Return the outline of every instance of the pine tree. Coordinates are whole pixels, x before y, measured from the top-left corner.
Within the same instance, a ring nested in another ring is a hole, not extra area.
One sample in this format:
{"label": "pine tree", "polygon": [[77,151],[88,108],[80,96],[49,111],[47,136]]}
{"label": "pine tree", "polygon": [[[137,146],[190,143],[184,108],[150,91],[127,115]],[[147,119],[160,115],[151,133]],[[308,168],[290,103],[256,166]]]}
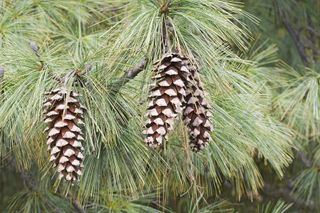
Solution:
{"label": "pine tree", "polygon": [[[1,137],[0,150],[3,193],[0,211],[15,212],[190,212],[241,211],[241,206],[256,212],[283,212],[291,208],[299,211],[299,205],[314,210],[319,198],[318,91],[318,36],[317,2],[244,0],[240,3],[227,0],[82,0],[32,1],[4,0],[0,2],[0,133]],[[299,174],[294,174],[302,162],[307,165]],[[280,198],[278,202],[269,202],[270,197]],[[152,147],[164,146],[162,149],[150,149],[145,143]],[[295,20],[294,13],[301,14],[299,20]],[[294,185],[285,188],[289,179]],[[260,23],[256,19],[246,10],[258,16]],[[308,46],[305,40],[316,41]],[[285,169],[293,162],[292,170]],[[296,45],[296,31],[300,40]],[[232,205],[237,200],[243,205]],[[279,57],[290,65],[278,61]],[[43,104],[47,112],[43,116]]]}
{"label": "pine tree", "polygon": [[[319,133],[319,113],[318,115],[319,102],[318,91],[319,55],[318,51],[320,43],[319,36],[319,20],[314,15],[320,12],[318,1],[308,1],[304,2],[294,1],[284,1],[274,0],[272,4],[267,5],[261,1],[255,1],[253,8],[260,8],[255,12],[265,14],[267,12],[277,19],[272,20],[267,17],[263,16],[261,24],[266,36],[279,46],[280,57],[284,62],[278,63],[277,72],[270,72],[263,74],[259,73],[259,77],[270,84],[272,89],[271,92],[274,99],[274,110],[276,117],[288,126],[295,135],[295,143],[298,148],[295,152],[295,160],[292,166],[295,169],[286,173],[287,178],[278,183],[284,186],[279,190],[291,192],[285,199],[291,200],[310,211],[314,211],[319,206],[317,200],[319,200]],[[250,1],[245,1],[248,5],[252,5]],[[252,8],[248,6],[247,10],[251,12]],[[278,33],[268,33],[276,31]]]}

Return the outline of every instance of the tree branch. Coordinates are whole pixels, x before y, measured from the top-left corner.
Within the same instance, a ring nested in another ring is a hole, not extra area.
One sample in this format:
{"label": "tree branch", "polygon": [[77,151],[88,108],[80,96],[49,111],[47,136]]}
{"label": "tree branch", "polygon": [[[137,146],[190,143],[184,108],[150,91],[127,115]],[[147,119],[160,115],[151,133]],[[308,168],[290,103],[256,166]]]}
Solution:
{"label": "tree branch", "polygon": [[[120,81],[122,85],[126,84],[130,79],[132,79],[137,76],[140,72],[144,70],[147,65],[148,61],[149,60],[145,57],[142,61],[133,68],[129,70],[120,78],[118,82],[120,83]],[[30,47],[37,57],[38,57],[41,64],[41,69],[48,66],[46,64],[40,57],[38,44],[32,41],[29,43]],[[83,72],[77,71],[73,73],[78,76],[79,76],[83,75],[87,73],[92,69],[92,65],[91,64],[87,64],[85,67],[85,71]],[[53,79],[61,83],[63,83],[65,79],[66,78],[62,78],[52,73],[49,74],[51,74]],[[1,77],[1,68],[0,70],[0,79]]]}
{"label": "tree branch", "polygon": [[1,82],[4,76],[5,71],[4,67],[0,66],[0,80]]}
{"label": "tree branch", "polygon": [[295,31],[293,27],[289,21],[288,16],[284,13],[281,15],[283,23],[288,32],[293,40],[296,47],[298,51],[298,53],[304,65],[307,66],[309,62],[306,53],[305,48],[301,40],[299,33],[296,31]]}
{"label": "tree branch", "polygon": [[293,202],[297,207],[301,207],[310,209],[311,210],[315,210],[316,208],[317,207],[313,204],[307,204],[302,200],[292,195],[291,192],[290,188],[287,187],[289,186],[281,187],[274,187],[273,184],[265,183],[264,186],[263,190],[264,194],[273,198],[282,198],[288,202]]}
{"label": "tree branch", "polygon": [[146,68],[148,61],[148,60],[149,59],[145,58],[141,60],[136,66],[129,70],[124,74],[122,78],[126,80],[125,81],[124,83],[127,83],[129,80],[134,78],[135,77],[142,71]]}
{"label": "tree branch", "polygon": [[313,163],[312,160],[308,159],[306,155],[301,151],[297,152],[297,154],[300,158],[304,165],[309,168],[312,167]]}
{"label": "tree branch", "polygon": [[76,199],[73,199],[72,203],[75,209],[78,213],[88,213],[86,211],[79,203]]}
{"label": "tree branch", "polygon": [[311,47],[312,52],[313,56],[313,62],[316,63],[317,63],[319,52],[318,54],[317,45],[317,40],[315,32],[315,30],[312,20],[309,13],[308,15],[307,13],[307,17],[308,27],[307,27],[310,39],[312,44]]}
{"label": "tree branch", "polygon": [[127,83],[132,79],[136,77],[139,73],[145,69],[148,63],[148,59],[146,58],[144,58],[134,67],[123,74],[120,78],[115,81],[110,83],[109,87],[110,87],[113,94],[117,94],[123,86]]}
{"label": "tree branch", "polygon": [[23,169],[21,169],[19,170],[16,166],[16,161],[13,156],[9,155],[6,160],[12,167],[16,168],[16,170],[20,175],[20,176],[23,181],[23,182],[28,189],[32,191],[36,191],[38,189],[38,185],[37,181],[33,178],[32,173]]}

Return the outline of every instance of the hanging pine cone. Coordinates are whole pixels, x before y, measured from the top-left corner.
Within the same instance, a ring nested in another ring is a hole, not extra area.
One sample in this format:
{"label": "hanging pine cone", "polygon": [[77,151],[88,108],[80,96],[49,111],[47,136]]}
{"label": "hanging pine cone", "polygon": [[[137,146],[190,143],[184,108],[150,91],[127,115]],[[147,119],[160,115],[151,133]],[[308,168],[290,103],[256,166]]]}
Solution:
{"label": "hanging pine cone", "polygon": [[183,113],[184,120],[188,128],[190,141],[190,146],[193,151],[197,152],[203,149],[208,143],[211,139],[210,133],[213,129],[213,125],[210,121],[210,117],[209,106],[204,96],[204,92],[199,77],[197,68],[189,64],[190,76],[190,80],[187,85],[187,89],[186,93],[187,93],[185,101],[186,102],[186,106]]}
{"label": "hanging pine cone", "polygon": [[48,125],[46,132],[48,133],[47,142],[51,157],[49,161],[54,162],[54,167],[57,167],[57,171],[59,172],[59,178],[63,178],[68,181],[74,181],[79,179],[82,174],[83,160],[84,157],[82,153],[83,147],[81,143],[84,139],[82,135],[82,132],[78,125],[83,124],[82,117],[83,119],[84,108],[77,99],[79,95],[74,92],[70,92],[70,95],[65,88],[59,88],[47,93],[48,97],[44,104],[46,112],[45,117],[45,121]]}
{"label": "hanging pine cone", "polygon": [[190,73],[187,66],[188,60],[180,55],[175,53],[165,55],[157,64],[155,69],[156,75],[152,78],[155,80],[155,84],[151,90],[151,94],[149,98],[151,99],[147,114],[148,119],[145,125],[146,129],[144,133],[146,137],[145,141],[150,147],[155,148],[163,144],[168,132],[173,128],[174,121],[177,116],[177,114],[182,112],[183,103],[186,95],[186,83]]}

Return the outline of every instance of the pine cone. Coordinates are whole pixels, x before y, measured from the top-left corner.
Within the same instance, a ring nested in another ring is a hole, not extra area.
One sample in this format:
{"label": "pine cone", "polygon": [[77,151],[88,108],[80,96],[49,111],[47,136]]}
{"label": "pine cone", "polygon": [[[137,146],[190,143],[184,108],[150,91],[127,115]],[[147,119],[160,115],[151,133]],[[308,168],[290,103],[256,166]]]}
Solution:
{"label": "pine cone", "polygon": [[211,139],[210,133],[213,129],[213,126],[210,120],[211,115],[209,111],[210,107],[205,99],[203,88],[200,81],[197,68],[189,64],[190,76],[190,80],[187,85],[187,89],[186,93],[187,93],[185,101],[186,102],[186,106],[183,112],[184,120],[188,128],[190,141],[190,146],[193,151],[197,152],[203,149],[208,143]]}
{"label": "pine cone", "polygon": [[188,60],[180,55],[175,53],[171,54],[167,54],[157,63],[155,68],[156,74],[153,78],[155,81],[149,97],[151,100],[147,114],[148,119],[145,125],[146,129],[144,133],[146,137],[145,141],[150,147],[155,148],[162,145],[167,136],[168,131],[172,130],[177,114],[182,112],[183,104],[186,94],[186,83],[190,73],[187,66]]}
{"label": "pine cone", "polygon": [[70,92],[70,95],[65,88],[59,88],[47,93],[48,97],[44,104],[46,112],[44,122],[48,124],[46,131],[48,133],[47,142],[51,157],[49,162],[54,162],[54,167],[57,167],[57,171],[59,172],[59,179],[63,178],[68,181],[74,181],[79,179],[82,174],[83,162],[84,157],[82,153],[83,147],[80,141],[83,141],[82,132],[78,125],[83,124],[82,117],[83,119],[84,108],[77,99],[79,95],[74,92]]}

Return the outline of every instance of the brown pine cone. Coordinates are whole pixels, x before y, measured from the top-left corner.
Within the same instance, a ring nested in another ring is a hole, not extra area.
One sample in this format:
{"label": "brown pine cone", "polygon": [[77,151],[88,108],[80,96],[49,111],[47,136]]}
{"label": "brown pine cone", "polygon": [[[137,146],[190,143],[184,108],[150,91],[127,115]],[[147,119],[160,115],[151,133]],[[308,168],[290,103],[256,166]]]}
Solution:
{"label": "brown pine cone", "polygon": [[148,119],[145,125],[146,129],[144,133],[146,137],[145,141],[150,147],[155,148],[162,145],[167,136],[168,132],[173,129],[174,121],[178,114],[182,112],[183,108],[183,103],[186,96],[186,82],[190,73],[187,65],[188,61],[186,58],[176,53],[172,53],[164,56],[156,65],[155,71],[156,73],[154,77],[155,83],[151,89],[150,102],[147,114]]}
{"label": "brown pine cone", "polygon": [[79,179],[82,174],[83,162],[84,157],[82,151],[84,150],[81,141],[84,141],[82,130],[77,126],[83,124],[83,118],[84,108],[77,99],[79,95],[72,91],[68,94],[67,88],[59,88],[47,93],[48,97],[44,104],[44,107],[46,111],[45,116],[45,122],[48,126],[45,131],[48,133],[47,140],[48,149],[51,156],[50,161],[54,162],[54,167],[57,167],[57,171],[59,172],[59,178],[63,178],[68,181],[75,181]]}

